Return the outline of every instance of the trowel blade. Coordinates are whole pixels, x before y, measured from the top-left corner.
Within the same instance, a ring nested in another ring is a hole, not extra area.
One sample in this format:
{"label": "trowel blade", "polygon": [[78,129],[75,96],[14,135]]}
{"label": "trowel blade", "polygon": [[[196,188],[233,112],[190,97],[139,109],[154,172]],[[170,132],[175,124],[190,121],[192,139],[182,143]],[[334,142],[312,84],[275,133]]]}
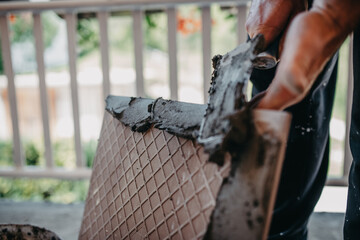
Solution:
{"label": "trowel blade", "polygon": [[250,77],[253,67],[253,62],[259,53],[263,51],[264,39],[262,35],[259,35],[247,42],[240,45],[236,48],[223,56],[217,56],[213,58],[213,64],[214,70],[211,85],[209,92],[209,100],[205,115],[203,119],[198,140],[204,147],[205,151],[212,154],[220,150],[222,142],[231,129],[231,125],[228,116],[232,115],[237,110],[245,106],[246,102],[245,93],[246,95],[246,84]]}

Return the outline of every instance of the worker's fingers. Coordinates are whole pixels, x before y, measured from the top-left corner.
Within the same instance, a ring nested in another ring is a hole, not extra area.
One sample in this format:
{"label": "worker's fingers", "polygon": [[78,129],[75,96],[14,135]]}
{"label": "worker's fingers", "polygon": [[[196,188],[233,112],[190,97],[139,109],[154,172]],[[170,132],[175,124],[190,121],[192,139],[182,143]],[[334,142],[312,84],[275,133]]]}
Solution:
{"label": "worker's fingers", "polygon": [[276,39],[286,28],[288,24],[294,15],[299,12],[304,10],[305,8],[304,0],[296,0],[292,1],[284,0],[274,0],[270,1],[266,0],[253,0],[246,23],[246,28],[250,38],[252,38],[259,34],[263,34],[265,39],[265,48]]}
{"label": "worker's fingers", "polygon": [[[304,98],[329,58],[333,55],[338,48],[352,29],[347,26],[356,19],[352,17],[343,16],[344,8],[336,9],[336,3],[330,13],[328,9],[314,9],[308,12],[300,14],[295,18],[290,27],[285,42],[284,49],[279,66],[274,79],[263,99],[261,99],[258,108],[276,109],[280,110],[300,101]],[[359,16],[350,12],[348,16]],[[348,8],[347,10],[352,11]]]}
{"label": "worker's fingers", "polygon": [[262,98],[265,96],[266,92],[264,91],[262,92],[261,92],[254,96],[247,104],[248,107],[252,109],[252,108],[256,108]]}
{"label": "worker's fingers", "polygon": [[280,26],[281,28],[273,26],[263,25],[259,25],[248,27],[250,25],[247,25],[248,33],[251,39],[255,37],[256,35],[261,34],[264,36],[265,42],[265,48],[267,48],[269,44],[271,44],[275,39],[280,34],[283,29],[283,26]]}

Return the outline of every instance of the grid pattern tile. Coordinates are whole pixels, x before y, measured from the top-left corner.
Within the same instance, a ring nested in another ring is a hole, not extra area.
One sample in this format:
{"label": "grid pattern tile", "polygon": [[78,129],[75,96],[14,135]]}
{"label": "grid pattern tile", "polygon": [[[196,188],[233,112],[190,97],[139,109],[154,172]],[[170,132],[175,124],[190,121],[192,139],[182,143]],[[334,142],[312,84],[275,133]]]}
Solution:
{"label": "grid pattern tile", "polygon": [[206,231],[210,216],[215,206],[215,200],[223,179],[229,170],[229,160],[223,167],[219,167],[215,164],[207,162],[208,157],[200,146],[196,145],[193,141],[177,137],[160,130],[152,128],[144,134],[134,132],[107,113],[105,113],[104,120],[95,160],[79,238],[84,239],[194,239],[202,238]]}

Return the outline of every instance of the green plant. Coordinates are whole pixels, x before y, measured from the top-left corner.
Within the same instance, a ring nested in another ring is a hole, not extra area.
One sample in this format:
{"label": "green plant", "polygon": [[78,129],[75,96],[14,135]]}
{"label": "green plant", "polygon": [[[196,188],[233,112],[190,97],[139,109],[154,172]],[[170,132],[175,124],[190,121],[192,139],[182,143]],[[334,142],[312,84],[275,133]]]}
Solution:
{"label": "green plant", "polygon": [[86,166],[88,167],[92,167],[93,161],[95,157],[96,152],[97,142],[94,140],[90,140],[90,141],[83,143],[83,150],[85,157]]}
{"label": "green plant", "polygon": [[[10,15],[10,25],[9,23],[11,34],[11,43],[18,43],[30,41],[33,41],[34,37],[33,36],[33,24],[32,15],[29,13],[21,13],[23,14]],[[43,26],[44,42],[45,48],[49,47],[52,41],[56,35],[58,31],[58,23],[56,17],[54,13],[47,12],[47,13],[42,14],[42,22]]]}
{"label": "green plant", "polygon": [[[9,20],[10,40],[12,44],[17,43],[29,42],[34,42],[33,31],[33,21],[31,13],[22,13],[20,14],[9,14]],[[58,31],[58,27],[59,28],[56,15],[53,13],[47,12],[42,15],[43,32],[44,42],[45,48],[48,48],[51,44]],[[4,73],[2,54],[0,48],[0,74]],[[34,60],[35,62],[35,55]]]}
{"label": "green plant", "polygon": [[[82,180],[72,181],[68,180],[48,179],[4,178],[0,176],[0,198],[6,198],[18,201],[48,201],[60,203],[71,203],[83,201],[86,199],[89,184],[89,180]],[[56,165],[63,167],[70,168],[75,166],[75,157],[73,139],[56,141],[53,146],[53,152]],[[40,165],[43,161],[41,152],[42,152],[40,144],[28,140],[24,145],[26,162],[27,165]],[[12,150],[12,141],[0,141],[0,166],[9,166],[13,165]],[[83,149],[87,166],[91,167],[95,155],[97,142],[94,140],[83,143]]]}
{"label": "green plant", "polygon": [[75,152],[74,143],[73,139],[68,139],[64,140],[59,140],[53,143],[53,150],[55,165],[60,167],[64,167],[71,168],[75,167]]}
{"label": "green plant", "polygon": [[166,17],[165,13],[161,12],[156,12],[152,13],[150,12],[145,14],[144,23],[145,29],[144,33],[144,38],[145,46],[152,49],[156,49],[162,51],[166,51],[167,47],[166,36],[167,30],[166,21]]}
{"label": "green plant", "polygon": [[58,203],[62,203],[66,204],[84,201],[86,198],[89,185],[89,180],[79,180],[75,181],[52,179],[36,179],[16,178],[16,179],[0,177],[0,197],[10,199],[17,201],[49,201]]}
{"label": "green plant", "polygon": [[[41,160],[40,147],[36,144],[33,142],[29,141],[24,144],[24,149],[26,165],[34,166],[39,165],[40,165]],[[6,140],[4,141],[0,141],[0,166],[12,166],[14,165],[13,160],[13,144],[10,140]]]}
{"label": "green plant", "polygon": [[33,33],[32,31],[33,27],[33,23],[32,19],[31,14],[27,13],[23,13],[23,14],[14,15],[10,15],[10,22],[11,40],[13,43],[17,43],[29,41],[32,41],[33,37]]}
{"label": "green plant", "polygon": [[57,35],[59,27],[59,22],[58,24],[59,19],[57,15],[55,13],[49,12],[44,12],[42,15],[43,32],[44,44],[45,48],[49,48],[52,43],[55,36]]}
{"label": "green plant", "polygon": [[13,156],[12,151],[13,153],[12,142],[10,141],[0,141],[0,166],[12,166],[13,164]]}
{"label": "green plant", "polygon": [[99,47],[99,29],[97,23],[94,18],[83,18],[78,20],[77,28],[78,40],[78,48],[79,52],[78,53],[79,57],[81,57],[85,56],[93,51]]}
{"label": "green plant", "polygon": [[26,165],[35,166],[39,165],[40,163],[40,154],[38,149],[33,142],[28,142],[25,146],[25,153]]}

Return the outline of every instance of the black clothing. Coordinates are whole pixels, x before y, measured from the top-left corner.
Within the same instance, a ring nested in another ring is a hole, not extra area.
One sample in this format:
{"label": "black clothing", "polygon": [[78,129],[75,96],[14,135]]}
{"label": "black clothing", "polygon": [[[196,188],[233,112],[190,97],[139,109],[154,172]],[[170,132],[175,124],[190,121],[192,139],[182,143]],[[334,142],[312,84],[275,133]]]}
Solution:
{"label": "black clothing", "polygon": [[[294,240],[307,239],[307,226],[308,220],[321,194],[326,178],[329,160],[329,125],[333,102],[336,82],[337,68],[337,54],[328,62],[328,63],[317,79],[307,97],[299,103],[285,110],[293,115],[283,167],[268,239],[274,240],[279,239]],[[253,94],[256,94],[266,89],[274,77],[275,69],[269,70],[258,70],[254,69],[251,79],[253,86]]]}

